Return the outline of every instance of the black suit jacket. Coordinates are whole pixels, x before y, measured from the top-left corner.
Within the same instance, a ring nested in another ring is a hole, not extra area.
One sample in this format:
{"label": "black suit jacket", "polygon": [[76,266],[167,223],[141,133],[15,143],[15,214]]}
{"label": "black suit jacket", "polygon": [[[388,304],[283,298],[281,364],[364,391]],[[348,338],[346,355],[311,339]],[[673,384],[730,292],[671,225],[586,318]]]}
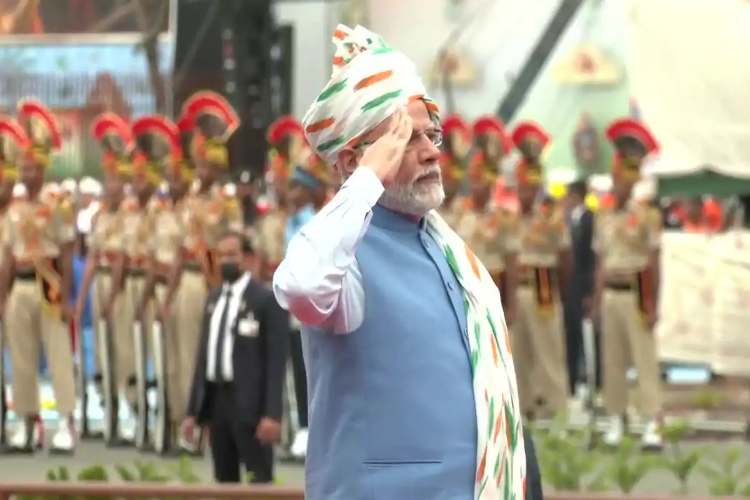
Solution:
{"label": "black suit jacket", "polygon": [[593,214],[589,209],[585,209],[577,222],[570,220],[570,227],[572,250],[573,269],[571,283],[572,291],[580,300],[584,297],[589,296],[593,293],[595,266],[595,255],[592,247],[593,239],[593,234],[594,218]]}
{"label": "black suit jacket", "polygon": [[[270,290],[252,278],[243,294],[242,301],[232,328],[234,343],[232,356],[234,388],[236,392],[237,418],[239,422],[254,423],[264,416],[280,421],[282,413],[282,391],[290,333],[288,313],[279,306]],[[198,424],[206,424],[210,418],[210,399],[212,395],[206,376],[210,319],[221,293],[221,287],[209,293],[204,310],[201,336],[187,414],[197,418]],[[256,320],[259,324],[257,335],[249,336],[239,334],[239,325],[242,320]]]}

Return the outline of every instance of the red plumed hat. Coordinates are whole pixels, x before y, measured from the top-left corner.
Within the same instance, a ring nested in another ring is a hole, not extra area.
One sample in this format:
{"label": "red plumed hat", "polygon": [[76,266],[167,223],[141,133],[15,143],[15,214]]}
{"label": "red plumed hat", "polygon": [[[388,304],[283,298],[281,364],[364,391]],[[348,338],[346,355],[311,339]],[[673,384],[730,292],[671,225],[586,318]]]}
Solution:
{"label": "red plumed hat", "polygon": [[275,120],[269,127],[267,133],[267,141],[272,144],[277,144],[285,137],[289,135],[295,135],[304,136],[304,130],[301,123],[291,115],[285,115]]}
{"label": "red plumed hat", "polygon": [[508,154],[512,148],[512,144],[506,132],[503,122],[495,116],[491,115],[486,115],[476,120],[473,125],[473,133],[475,137],[479,135],[489,134],[493,134],[499,139],[503,149],[504,154]]}
{"label": "red plumed hat", "polygon": [[606,131],[607,138],[613,143],[620,154],[624,156],[633,155],[637,155],[642,157],[653,152],[658,152],[659,148],[658,142],[651,132],[640,122],[633,119],[627,118],[617,120],[611,123]]}
{"label": "red plumed hat", "polygon": [[18,114],[18,121],[24,128],[29,139],[33,146],[45,148],[48,150],[57,150],[61,148],[62,144],[62,139],[57,120],[48,109],[46,106],[36,99],[27,98],[19,101],[17,110]]}
{"label": "red plumed hat", "polygon": [[468,138],[471,132],[468,124],[457,114],[453,114],[448,116],[443,120],[442,125],[443,133],[446,135],[456,131],[460,132],[463,135]]}
{"label": "red plumed hat", "polygon": [[225,141],[236,131],[240,124],[240,120],[235,110],[224,97],[213,91],[204,90],[194,93],[184,104],[182,110],[182,116],[191,118],[205,137]]}

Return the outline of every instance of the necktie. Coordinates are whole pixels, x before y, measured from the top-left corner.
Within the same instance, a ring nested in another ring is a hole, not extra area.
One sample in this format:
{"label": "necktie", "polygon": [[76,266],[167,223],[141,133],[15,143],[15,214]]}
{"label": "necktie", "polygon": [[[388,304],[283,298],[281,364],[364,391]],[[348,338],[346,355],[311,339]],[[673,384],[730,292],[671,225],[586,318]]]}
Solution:
{"label": "necktie", "polygon": [[220,319],[216,352],[215,373],[216,382],[222,382],[224,374],[223,372],[224,365],[223,361],[224,355],[224,350],[226,335],[226,326],[230,301],[231,299],[231,288],[228,287],[225,294],[225,300]]}

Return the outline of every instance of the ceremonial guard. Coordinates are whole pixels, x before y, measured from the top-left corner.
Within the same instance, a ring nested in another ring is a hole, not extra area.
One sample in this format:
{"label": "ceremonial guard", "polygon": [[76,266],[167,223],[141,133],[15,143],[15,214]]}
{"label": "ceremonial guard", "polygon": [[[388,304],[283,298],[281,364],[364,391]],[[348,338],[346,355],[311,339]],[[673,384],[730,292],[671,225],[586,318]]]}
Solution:
{"label": "ceremonial guard", "polygon": [[[226,142],[240,123],[235,111],[221,95],[208,91],[201,91],[190,97],[183,107],[182,118],[193,120],[196,128],[191,147],[191,152],[199,182],[198,188],[186,196],[180,210],[181,224],[185,231],[181,251],[176,263],[164,308],[166,315],[174,311],[180,338],[177,352],[179,395],[182,401],[187,401],[192,382],[204,303],[209,289],[219,285],[221,281],[216,255],[216,246],[220,238],[229,232],[242,232],[242,215],[239,203],[235,196],[228,195],[217,182],[229,170],[229,157]],[[180,446],[190,451],[194,450],[193,444],[181,440]]]}
{"label": "ceremonial guard", "polygon": [[625,430],[624,418],[628,407],[628,388],[626,373],[631,364],[637,369],[640,411],[647,420],[641,443],[647,448],[660,448],[662,444],[659,419],[661,409],[660,376],[656,342],[653,330],[655,323],[659,273],[658,262],[661,227],[659,214],[649,207],[635,202],[632,196],[633,187],[640,178],[640,170],[645,157],[658,151],[658,143],[647,128],[636,120],[624,119],[613,122],[607,130],[607,136],[616,149],[612,170],[614,206],[601,208],[596,217],[593,244],[597,257],[596,286],[594,306],[601,318],[602,336],[603,390],[605,408],[610,419],[609,428],[604,438],[606,444],[615,445],[621,441]]}
{"label": "ceremonial guard", "polygon": [[302,125],[294,118],[290,116],[283,116],[272,123],[267,132],[267,137],[269,148],[268,159],[266,167],[266,174],[273,192],[273,200],[266,214],[259,220],[256,235],[256,251],[258,252],[261,277],[265,282],[270,283],[273,273],[283,258],[285,249],[285,231],[288,214],[287,197],[288,183],[296,165],[300,164],[300,157],[301,145],[304,141]]}
{"label": "ceremonial guard", "polygon": [[45,171],[50,162],[50,154],[61,147],[62,141],[56,120],[39,101],[27,99],[18,104],[18,121],[26,134],[17,138],[23,151],[20,173],[26,192],[24,197],[12,203],[6,214],[3,240],[4,250],[0,289],[0,309],[5,309],[4,314],[13,372],[13,394],[14,408],[19,420],[17,430],[8,443],[12,450],[30,452],[43,445],[43,429],[39,413],[38,368],[42,344],[49,364],[59,421],[50,446],[52,451],[72,453],[76,443],[73,414],[76,403],[72,344],[68,329],[71,318],[69,295],[72,283],[72,252],[75,239],[75,216],[73,208],[67,200],[51,196],[41,196]]}
{"label": "ceremonial guard", "polygon": [[[89,292],[93,282],[92,310],[95,333],[94,341],[99,385],[104,411],[104,438],[109,445],[117,444],[121,439],[127,441],[133,436],[120,434],[119,427],[119,393],[126,394],[129,389],[129,383],[133,378],[133,357],[131,332],[125,316],[124,279],[114,283],[114,272],[123,266],[125,257],[123,235],[125,219],[121,206],[123,201],[125,185],[129,182],[131,173],[130,158],[134,145],[129,123],[114,113],[102,113],[92,123],[92,134],[102,147],[102,169],[104,176],[104,197],[100,207],[92,218],[87,259],[83,282],[77,298],[75,316],[79,325]],[[133,429],[122,429],[126,433]]]}
{"label": "ceremonial guard", "polygon": [[458,115],[454,114],[445,118],[442,123],[442,128],[444,140],[444,147],[440,157],[440,163],[443,185],[445,193],[445,199],[439,212],[443,218],[451,227],[455,229],[460,218],[463,201],[461,193],[466,175],[466,163],[468,150],[471,145],[471,131],[467,123]]}
{"label": "ceremonial guard", "polygon": [[[169,289],[169,284],[181,251],[185,232],[182,215],[186,197],[194,179],[194,165],[190,156],[194,125],[192,117],[182,117],[175,126],[166,118],[162,117],[165,143],[170,145],[171,151],[162,164],[165,179],[167,183],[167,191],[154,198],[149,208],[154,222],[154,230],[151,236],[149,272],[140,310],[145,312],[155,299],[159,318],[156,325],[161,331],[154,330],[152,334],[153,344],[160,352],[154,354],[156,369],[158,402],[155,444],[157,451],[175,450],[177,435],[187,404],[183,396],[179,382],[179,358],[181,336],[177,326],[177,318],[174,310],[164,307]],[[179,150],[175,147],[179,140]]]}
{"label": "ceremonial guard", "polygon": [[126,259],[126,321],[132,327],[135,368],[137,420],[135,442],[140,449],[150,446],[149,410],[146,395],[148,386],[147,367],[152,345],[152,330],[155,312],[151,300],[143,307],[143,298],[147,295],[147,278],[152,262],[152,248],[156,224],[154,209],[154,195],[161,182],[161,173],[164,163],[179,155],[179,138],[175,125],[160,115],[148,115],[137,120],[131,125],[137,148],[133,161],[133,195],[124,202],[125,217],[124,240]]}
{"label": "ceremonial guard", "polygon": [[497,118],[488,116],[478,119],[473,126],[473,135],[477,151],[473,154],[468,167],[469,194],[463,200],[455,230],[464,239],[487,269],[500,290],[502,295],[506,320],[511,324],[515,316],[515,288],[516,264],[519,245],[516,225],[513,215],[507,211],[496,207],[492,199],[503,157],[509,153],[512,147],[503,125]]}
{"label": "ceremonial guard", "polygon": [[[0,241],[4,241],[5,216],[13,195],[13,189],[17,179],[17,171],[16,164],[21,153],[20,147],[24,140],[25,134],[16,121],[10,117],[0,115]],[[8,412],[8,401],[6,391],[6,373],[5,360],[6,332],[4,320],[0,310],[0,447],[4,447],[7,443],[6,427]],[[0,270],[1,268],[4,251],[0,255]]]}
{"label": "ceremonial guard", "polygon": [[570,236],[565,223],[563,207],[544,192],[541,154],[551,138],[539,125],[532,122],[518,123],[511,137],[522,157],[516,167],[517,190],[520,204],[519,231],[521,246],[519,256],[519,284],[517,292],[518,314],[512,330],[513,353],[517,361],[517,375],[522,409],[526,415],[550,417],[565,413],[567,408],[567,372],[564,348],[563,315],[561,297],[564,292],[570,268]]}

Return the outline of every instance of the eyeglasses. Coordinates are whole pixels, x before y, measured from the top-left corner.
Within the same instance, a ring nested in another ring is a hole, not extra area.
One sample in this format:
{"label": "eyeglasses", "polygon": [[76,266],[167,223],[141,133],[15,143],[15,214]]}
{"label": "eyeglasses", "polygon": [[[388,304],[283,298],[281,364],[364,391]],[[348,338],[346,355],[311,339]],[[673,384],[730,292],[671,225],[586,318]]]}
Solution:
{"label": "eyeglasses", "polygon": [[[416,146],[422,136],[426,137],[435,147],[441,147],[443,143],[443,131],[440,129],[428,129],[424,131],[414,131],[407,145],[406,150],[410,149]],[[373,144],[374,144],[375,140],[369,141],[362,141],[353,148],[357,150],[368,147]]]}

